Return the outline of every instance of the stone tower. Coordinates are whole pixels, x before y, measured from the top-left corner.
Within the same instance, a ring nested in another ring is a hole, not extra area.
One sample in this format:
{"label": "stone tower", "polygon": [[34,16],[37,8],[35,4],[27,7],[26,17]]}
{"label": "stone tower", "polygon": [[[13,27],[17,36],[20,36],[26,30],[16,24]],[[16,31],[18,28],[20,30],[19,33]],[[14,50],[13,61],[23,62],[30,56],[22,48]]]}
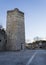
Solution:
{"label": "stone tower", "polygon": [[16,9],[9,11],[7,11],[7,21],[6,25],[7,37],[7,49],[10,50],[20,50],[25,48],[25,34],[24,21],[24,13],[20,11],[18,11],[20,10],[16,8]]}

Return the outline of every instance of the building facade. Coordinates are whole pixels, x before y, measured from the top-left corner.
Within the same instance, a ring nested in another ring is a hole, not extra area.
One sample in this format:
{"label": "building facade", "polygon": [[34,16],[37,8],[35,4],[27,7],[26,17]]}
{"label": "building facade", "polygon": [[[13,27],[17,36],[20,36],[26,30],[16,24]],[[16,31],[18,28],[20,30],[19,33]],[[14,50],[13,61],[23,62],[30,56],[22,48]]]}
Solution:
{"label": "building facade", "polygon": [[7,11],[7,21],[6,26],[7,38],[7,49],[10,50],[20,50],[25,48],[25,33],[24,20],[24,13],[20,11],[18,11],[20,10],[16,8],[16,9],[9,11]]}
{"label": "building facade", "polygon": [[7,37],[6,33],[4,29],[0,29],[0,51],[2,51],[6,50],[6,45]]}

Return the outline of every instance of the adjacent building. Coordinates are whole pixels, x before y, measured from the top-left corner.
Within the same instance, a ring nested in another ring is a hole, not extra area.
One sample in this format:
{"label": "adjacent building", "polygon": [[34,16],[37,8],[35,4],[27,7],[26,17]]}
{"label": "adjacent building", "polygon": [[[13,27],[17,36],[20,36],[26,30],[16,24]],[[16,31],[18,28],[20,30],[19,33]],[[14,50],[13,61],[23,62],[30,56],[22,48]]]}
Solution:
{"label": "adjacent building", "polygon": [[6,47],[7,37],[6,33],[4,29],[0,29],[0,51],[3,50],[1,51],[6,50]]}

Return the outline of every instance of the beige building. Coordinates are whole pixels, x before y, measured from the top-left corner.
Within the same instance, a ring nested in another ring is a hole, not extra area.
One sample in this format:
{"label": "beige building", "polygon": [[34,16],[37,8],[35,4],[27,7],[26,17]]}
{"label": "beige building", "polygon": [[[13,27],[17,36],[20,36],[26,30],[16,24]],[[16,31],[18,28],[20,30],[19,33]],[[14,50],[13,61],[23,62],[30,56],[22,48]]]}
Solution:
{"label": "beige building", "polygon": [[24,13],[20,11],[18,11],[20,10],[16,8],[16,9],[9,11],[7,11],[7,21],[6,25],[7,37],[7,49],[10,50],[20,50],[25,48],[25,34],[24,21]]}

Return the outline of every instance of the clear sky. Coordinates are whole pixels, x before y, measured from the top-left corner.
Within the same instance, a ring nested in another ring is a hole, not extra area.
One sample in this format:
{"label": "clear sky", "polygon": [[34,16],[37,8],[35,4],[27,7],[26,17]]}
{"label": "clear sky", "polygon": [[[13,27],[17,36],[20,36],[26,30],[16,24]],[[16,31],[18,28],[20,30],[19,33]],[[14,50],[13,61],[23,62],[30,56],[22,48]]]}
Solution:
{"label": "clear sky", "polygon": [[3,25],[4,28],[6,28],[6,22],[7,10],[11,10],[15,8],[18,8],[25,13],[25,36],[26,40],[28,40],[32,41],[33,38],[37,36],[45,38],[44,37],[46,38],[46,0],[0,0],[0,25]]}

